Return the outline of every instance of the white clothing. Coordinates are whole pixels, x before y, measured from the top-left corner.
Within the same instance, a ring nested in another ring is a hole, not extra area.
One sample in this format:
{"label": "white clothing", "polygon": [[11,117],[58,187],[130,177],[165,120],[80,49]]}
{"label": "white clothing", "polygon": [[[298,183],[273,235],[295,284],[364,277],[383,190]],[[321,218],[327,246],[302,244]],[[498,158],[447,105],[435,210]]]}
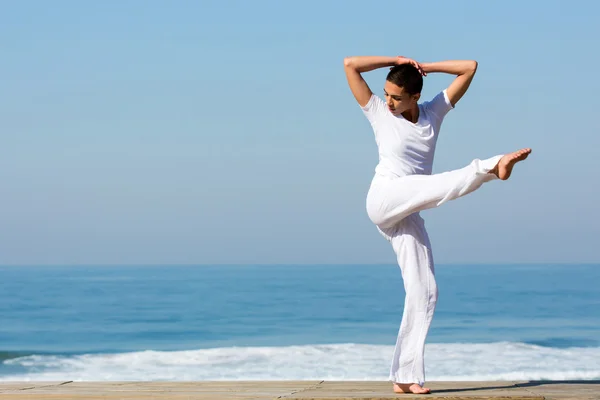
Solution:
{"label": "white clothing", "polygon": [[368,103],[362,108],[373,129],[379,152],[379,162],[375,171],[380,175],[403,176],[417,174],[431,174],[436,144],[443,118],[452,107],[445,89],[430,101],[419,104],[419,114],[418,121],[414,124],[403,117],[393,115],[389,110],[385,102],[377,96],[372,95]]}
{"label": "white clothing", "polygon": [[487,173],[500,161],[501,155],[483,161],[475,160],[465,168],[440,174],[431,175],[435,146],[443,118],[452,107],[444,90],[431,101],[419,105],[420,115],[416,125],[400,117],[393,116],[383,101],[374,95],[363,109],[373,128],[378,146],[380,160],[367,196],[366,206],[369,217],[384,237],[391,243],[401,270],[406,295],[402,320],[394,352],[389,378],[392,382],[425,384],[424,352],[425,340],[431,323],[438,296],[431,246],[420,211],[438,206],[446,202],[465,195],[479,188],[483,183],[498,178],[493,174]]}
{"label": "white clothing", "polygon": [[393,229],[405,218],[414,213],[427,209],[437,207],[446,202],[463,196],[477,189],[484,183],[491,180],[497,179],[496,175],[488,173],[498,162],[502,156],[498,155],[483,161],[477,159],[472,161],[468,166],[458,170],[432,175],[412,175],[401,177],[392,177],[376,174],[373,179],[367,196],[366,207],[368,215],[372,222],[381,229]]}

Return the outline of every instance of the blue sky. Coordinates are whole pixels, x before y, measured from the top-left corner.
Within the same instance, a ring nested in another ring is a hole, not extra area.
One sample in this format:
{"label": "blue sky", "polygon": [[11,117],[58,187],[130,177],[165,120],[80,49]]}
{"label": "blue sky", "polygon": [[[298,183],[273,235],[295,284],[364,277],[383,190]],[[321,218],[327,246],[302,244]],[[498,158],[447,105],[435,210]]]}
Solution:
{"label": "blue sky", "polygon": [[[378,158],[371,130],[347,87],[341,62],[347,55],[405,55],[424,62],[448,59],[477,59],[480,67],[469,92],[446,118],[437,147],[434,173],[462,167],[472,160],[527,147],[534,148],[531,158],[518,166],[509,182],[492,182],[471,195],[425,213],[437,263],[600,262],[597,155],[600,144],[600,130],[595,120],[600,103],[598,2],[587,1],[461,1],[405,2],[311,1],[53,1],[3,2],[0,6],[0,25],[2,92],[0,104],[0,264],[394,263],[394,253],[367,218],[364,199]],[[434,73],[426,78],[422,98],[430,98],[450,83],[452,76]],[[373,90],[381,95],[386,70],[365,74]]]}

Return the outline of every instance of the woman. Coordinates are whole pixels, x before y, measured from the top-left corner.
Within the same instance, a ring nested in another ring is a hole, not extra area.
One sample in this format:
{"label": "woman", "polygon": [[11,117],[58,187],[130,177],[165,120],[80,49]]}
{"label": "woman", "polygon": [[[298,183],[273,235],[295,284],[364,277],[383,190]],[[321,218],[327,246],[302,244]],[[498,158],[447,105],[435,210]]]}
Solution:
{"label": "woman", "polygon": [[[393,245],[402,274],[406,295],[402,320],[395,348],[389,377],[396,393],[431,393],[425,386],[424,346],[435,308],[438,293],[434,275],[434,266],[430,243],[420,211],[435,207],[476,190],[484,183],[496,179],[505,180],[509,178],[515,164],[525,159],[532,152],[529,148],[483,160],[476,159],[467,167],[454,171],[431,175],[436,143],[443,119],[466,92],[476,72],[477,62],[468,60],[419,63],[406,57],[388,57],[367,56],[363,57],[349,57],[344,60],[345,71],[350,89],[372,126],[379,153],[379,160],[367,197],[366,207],[369,217],[384,237]],[[429,101],[419,103],[424,75],[439,72],[457,75],[453,82]],[[374,95],[360,73],[391,66],[384,87],[385,101]]]}

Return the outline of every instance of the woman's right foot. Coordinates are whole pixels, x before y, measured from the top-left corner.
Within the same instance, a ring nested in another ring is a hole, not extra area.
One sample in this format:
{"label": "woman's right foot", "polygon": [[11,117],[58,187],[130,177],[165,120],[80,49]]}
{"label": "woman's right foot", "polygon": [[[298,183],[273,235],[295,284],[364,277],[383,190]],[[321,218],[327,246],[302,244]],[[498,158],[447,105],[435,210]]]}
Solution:
{"label": "woman's right foot", "polygon": [[393,389],[395,393],[405,393],[424,394],[428,394],[431,392],[429,388],[425,388],[416,383],[410,383],[406,384],[394,383],[393,385]]}
{"label": "woman's right foot", "polygon": [[520,161],[525,160],[531,152],[531,149],[525,148],[505,155],[501,158],[497,165],[491,170],[488,172],[495,174],[499,179],[503,180],[507,180],[510,176],[513,168],[516,163]]}

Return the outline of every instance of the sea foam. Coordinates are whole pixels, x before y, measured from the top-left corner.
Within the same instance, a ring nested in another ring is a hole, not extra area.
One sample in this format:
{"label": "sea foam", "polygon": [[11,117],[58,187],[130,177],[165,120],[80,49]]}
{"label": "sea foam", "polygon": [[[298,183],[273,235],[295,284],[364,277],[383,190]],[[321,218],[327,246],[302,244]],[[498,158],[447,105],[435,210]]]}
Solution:
{"label": "sea foam", "polygon": [[[51,355],[31,355],[5,360],[6,367],[24,372],[0,376],[0,381],[53,381],[62,380],[85,381],[149,381],[256,380],[387,380],[393,347],[382,345],[354,344],[343,344],[272,347],[234,347],[179,351],[148,351],[111,354],[87,354],[67,356]],[[428,381],[531,380],[600,379],[600,348],[551,348],[521,343],[500,342],[496,343],[472,344],[466,343],[430,344],[426,346],[426,377]]]}

